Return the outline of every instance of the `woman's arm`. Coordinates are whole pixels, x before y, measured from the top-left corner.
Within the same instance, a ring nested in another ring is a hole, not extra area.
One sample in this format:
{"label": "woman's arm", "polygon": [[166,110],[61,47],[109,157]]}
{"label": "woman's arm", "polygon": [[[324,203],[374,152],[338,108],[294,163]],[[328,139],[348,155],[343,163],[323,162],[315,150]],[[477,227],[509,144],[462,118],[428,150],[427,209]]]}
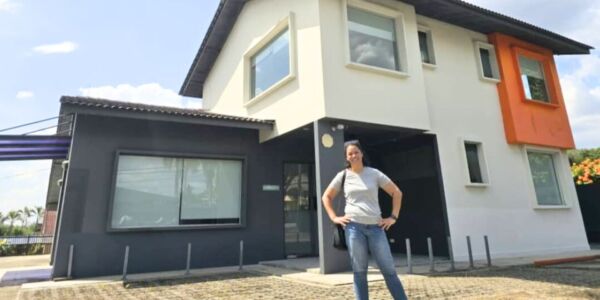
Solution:
{"label": "woman's arm", "polygon": [[392,182],[390,182],[383,186],[384,191],[389,194],[392,198],[393,205],[392,210],[392,216],[382,220],[380,223],[380,225],[383,229],[388,230],[392,225],[396,223],[396,219],[398,218],[401,207],[403,194],[396,184]]}
{"label": "woman's arm", "polygon": [[338,217],[335,212],[332,204],[334,199],[338,192],[335,188],[329,187],[325,191],[322,198],[323,205],[328,215],[332,222],[336,224],[340,224],[344,226],[350,222],[349,217],[344,216]]}

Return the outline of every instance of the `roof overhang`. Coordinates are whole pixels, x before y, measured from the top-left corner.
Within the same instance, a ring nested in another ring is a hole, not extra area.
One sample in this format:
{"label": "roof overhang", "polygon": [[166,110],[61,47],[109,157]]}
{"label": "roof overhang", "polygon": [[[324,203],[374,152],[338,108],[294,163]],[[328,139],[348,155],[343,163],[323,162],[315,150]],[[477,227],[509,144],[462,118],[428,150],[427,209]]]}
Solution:
{"label": "roof overhang", "polygon": [[61,103],[61,112],[66,113],[70,113],[94,115],[110,117],[116,117],[154,121],[176,122],[181,123],[238,128],[261,130],[271,130],[274,124],[274,120],[265,120],[211,113],[198,109],[188,109],[118,101],[92,98],[63,96],[60,101]]}
{"label": "roof overhang", "polygon": [[[432,18],[472,30],[486,34],[497,32],[512,36],[543,47],[552,50],[554,54],[560,55],[567,54],[589,54],[592,47],[522,21],[458,0],[398,0],[414,6],[417,14]],[[196,55],[180,90],[179,95],[202,98],[204,83],[229,35],[244,5],[247,0],[221,0],[199,50]]]}

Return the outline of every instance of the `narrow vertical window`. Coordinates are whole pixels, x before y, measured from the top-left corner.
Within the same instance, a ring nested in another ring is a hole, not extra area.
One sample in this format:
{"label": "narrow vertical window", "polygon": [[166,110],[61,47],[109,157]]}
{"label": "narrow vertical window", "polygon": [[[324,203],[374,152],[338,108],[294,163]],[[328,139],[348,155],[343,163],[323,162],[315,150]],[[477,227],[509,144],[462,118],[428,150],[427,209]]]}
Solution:
{"label": "narrow vertical window", "polygon": [[427,30],[419,30],[418,33],[419,44],[422,62],[428,64],[435,64],[435,57],[433,49],[433,43],[431,35],[431,31]]}
{"label": "narrow vertical window", "polygon": [[547,87],[542,65],[538,60],[533,59],[520,55],[519,56],[519,64],[522,82],[526,98],[529,99],[549,103],[550,99],[548,93]]}
{"label": "narrow vertical window", "polygon": [[478,58],[478,63],[480,70],[480,75],[482,79],[490,80],[496,82],[500,79],[499,70],[495,50],[493,45],[485,43],[480,42],[476,42],[476,54]]}
{"label": "narrow vertical window", "polygon": [[398,56],[397,40],[394,19],[382,16],[349,6],[347,9],[349,42],[350,52],[350,60],[355,63],[363,64],[381,68],[399,71],[401,68]]}
{"label": "narrow vertical window", "polygon": [[479,148],[478,144],[467,142],[465,142],[465,148],[469,177],[471,183],[484,183],[481,167],[480,160]]}

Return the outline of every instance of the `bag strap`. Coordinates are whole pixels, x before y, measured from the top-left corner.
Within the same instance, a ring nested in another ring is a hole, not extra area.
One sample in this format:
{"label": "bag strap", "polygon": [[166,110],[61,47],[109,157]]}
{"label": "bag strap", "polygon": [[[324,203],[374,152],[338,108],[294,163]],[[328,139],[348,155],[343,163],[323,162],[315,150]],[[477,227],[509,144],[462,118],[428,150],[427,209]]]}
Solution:
{"label": "bag strap", "polygon": [[[346,176],[347,172],[345,168],[343,172],[343,175],[341,185],[341,191],[344,204],[345,203],[344,186],[345,186]],[[340,202],[338,202],[337,209],[338,207],[337,211],[340,211],[340,204],[343,204]],[[343,207],[342,208],[343,210]]]}

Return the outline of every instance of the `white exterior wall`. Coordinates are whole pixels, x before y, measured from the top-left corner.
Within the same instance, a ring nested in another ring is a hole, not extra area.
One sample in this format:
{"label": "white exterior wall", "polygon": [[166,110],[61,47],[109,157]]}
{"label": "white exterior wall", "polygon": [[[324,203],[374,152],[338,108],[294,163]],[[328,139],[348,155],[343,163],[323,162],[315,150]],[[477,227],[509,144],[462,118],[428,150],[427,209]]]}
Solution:
{"label": "white exterior wall", "polygon": [[[261,132],[261,140],[271,138],[310,123],[324,116],[323,84],[318,5],[317,0],[304,0],[300,1],[290,0],[253,0],[245,4],[226,42],[205,83],[203,107],[216,113],[265,119],[272,119],[276,121],[276,129],[272,132]],[[290,15],[293,12],[296,41],[296,52],[297,66],[296,77],[251,106],[244,106],[244,88],[245,84],[244,67],[244,54],[261,40],[276,24]]]}
{"label": "white exterior wall", "polygon": [[345,26],[346,18],[343,13],[343,0],[320,0],[319,4],[321,25],[325,98],[325,113],[327,117],[426,130],[430,128],[429,117],[422,73],[415,18],[414,7],[394,0],[381,1],[385,6],[402,14],[404,21],[404,33],[397,32],[397,39],[405,39],[408,77],[392,76],[376,72],[346,67],[348,60],[347,56],[348,48],[347,38],[348,33]]}
{"label": "white exterior wall", "polygon": [[[419,16],[418,23],[431,28],[437,68],[423,67],[427,97],[433,133],[437,135],[450,231],[453,238],[453,247],[456,260],[467,260],[466,236],[471,235],[473,251],[476,257],[485,258],[483,235],[489,235],[492,257],[520,256],[589,249],[573,182],[570,177],[566,152],[558,150],[560,185],[565,201],[572,207],[560,209],[534,209],[536,198],[524,146],[506,144],[499,98],[495,83],[480,79],[474,40],[487,42],[487,36],[431,19]],[[486,186],[467,186],[468,174],[462,139],[482,142],[490,183]]]}

